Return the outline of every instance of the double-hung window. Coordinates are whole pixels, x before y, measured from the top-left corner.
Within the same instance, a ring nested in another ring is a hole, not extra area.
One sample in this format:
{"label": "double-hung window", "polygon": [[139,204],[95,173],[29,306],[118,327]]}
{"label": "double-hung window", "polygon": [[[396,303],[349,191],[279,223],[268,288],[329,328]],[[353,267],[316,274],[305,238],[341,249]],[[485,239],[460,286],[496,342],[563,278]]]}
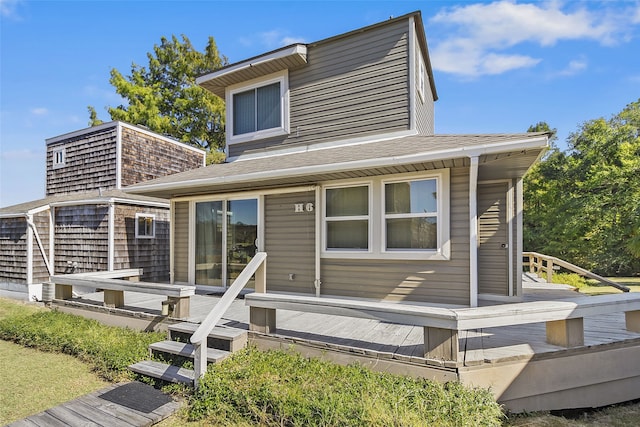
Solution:
{"label": "double-hung window", "polygon": [[60,147],[62,148],[57,148],[53,150],[53,168],[55,169],[64,167],[66,163],[66,151],[64,147]]}
{"label": "double-hung window", "polygon": [[366,183],[362,182],[331,184],[324,187],[324,212],[323,216],[324,236],[322,256],[328,258],[353,258],[439,260],[450,260],[449,169],[420,173],[375,177]]}
{"label": "double-hung window", "polygon": [[250,84],[234,87],[230,90],[228,99],[230,107],[229,118],[231,134],[229,138],[230,142],[240,142],[253,139],[278,135],[286,133],[288,128],[288,104],[286,95],[288,90],[286,74],[281,73],[266,79],[261,79]]}
{"label": "double-hung window", "polygon": [[368,251],[370,246],[369,241],[369,232],[370,226],[369,214],[370,206],[369,185],[357,185],[359,186],[329,188],[325,189],[326,250],[339,250]]}
{"label": "double-hung window", "polygon": [[135,234],[136,238],[151,239],[155,237],[155,216],[151,214],[145,214],[137,213],[135,219]]}
{"label": "double-hung window", "polygon": [[395,182],[384,183],[384,205],[385,251],[406,250],[410,251],[417,250],[436,250],[438,241],[438,198],[437,179],[429,179]]}

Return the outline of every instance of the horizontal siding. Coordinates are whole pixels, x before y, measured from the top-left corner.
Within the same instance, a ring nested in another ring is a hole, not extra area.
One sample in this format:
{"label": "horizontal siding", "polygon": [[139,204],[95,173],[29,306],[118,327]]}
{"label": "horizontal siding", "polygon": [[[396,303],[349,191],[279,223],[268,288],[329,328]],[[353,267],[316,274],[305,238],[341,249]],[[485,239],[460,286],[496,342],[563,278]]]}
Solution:
{"label": "horizontal siding", "polygon": [[[47,146],[46,167],[46,194],[50,195],[93,190],[100,188],[107,189],[116,187],[116,125],[96,132],[70,138]],[[53,150],[64,146],[66,154],[65,166],[53,170]]]}
{"label": "horizontal siding", "polygon": [[229,145],[230,157],[292,145],[304,145],[341,140],[409,129],[408,28],[407,21],[401,21],[394,24],[344,38],[308,46],[308,65],[289,72],[290,106],[290,119],[291,135],[262,141]]}
{"label": "horizontal siding", "polygon": [[70,262],[78,264],[75,272],[108,271],[108,206],[84,205],[85,206],[60,207],[55,209],[55,273],[59,274],[69,272],[66,263]]}
{"label": "horizontal siding", "polygon": [[122,145],[121,154],[122,158],[121,185],[126,186],[153,179],[201,167],[204,161],[204,154],[154,136],[122,126],[122,133],[121,137]]}
{"label": "horizontal siding", "polygon": [[[294,204],[299,203],[315,203],[315,191],[279,195],[269,195],[265,197],[265,248],[268,255],[267,262],[267,289],[271,291],[282,291],[314,294],[315,290],[314,284],[315,276],[315,212],[294,212]],[[294,280],[289,279],[290,274],[294,274]]]}
{"label": "horizontal siding", "polygon": [[[416,82],[415,87],[416,93],[414,94],[416,101],[416,113],[416,127],[419,133],[423,135],[433,135],[435,132],[435,126],[434,119],[435,113],[434,98],[429,81],[429,75],[425,68],[424,100],[419,93],[420,66],[421,62],[418,59],[415,64],[415,74]],[[422,57],[421,49],[416,39],[415,47],[417,59]]]}
{"label": "horizontal siding", "polygon": [[188,268],[189,262],[188,258],[189,248],[189,202],[176,202],[173,215],[173,228],[174,226],[173,247],[174,250],[173,255],[173,280],[176,282],[188,282]]}
{"label": "horizontal siding", "polygon": [[[149,208],[141,206],[125,205],[117,205],[115,209],[114,236],[114,269],[143,268],[143,274],[140,280],[156,282],[165,282],[169,280],[169,210],[160,208]],[[155,238],[149,239],[135,239],[135,219],[136,213],[142,213],[155,215]]]}
{"label": "horizontal siding", "polygon": [[321,272],[322,294],[391,300],[458,304],[469,305],[469,234],[468,217],[469,213],[468,192],[468,168],[452,168],[450,178],[450,221],[451,259],[447,261],[357,260],[335,259],[323,259]]}
{"label": "horizontal siding", "polygon": [[25,218],[4,218],[0,220],[0,282],[26,283],[27,279],[27,224]]}

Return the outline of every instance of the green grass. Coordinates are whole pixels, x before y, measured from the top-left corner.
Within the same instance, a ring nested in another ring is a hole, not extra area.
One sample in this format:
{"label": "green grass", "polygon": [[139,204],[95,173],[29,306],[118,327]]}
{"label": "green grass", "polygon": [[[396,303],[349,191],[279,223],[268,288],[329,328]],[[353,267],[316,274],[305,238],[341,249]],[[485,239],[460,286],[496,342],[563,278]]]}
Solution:
{"label": "green grass", "polygon": [[0,425],[4,425],[42,411],[85,394],[93,392],[107,386],[106,382],[93,373],[90,365],[82,362],[71,356],[58,353],[46,353],[9,342],[0,340]]}

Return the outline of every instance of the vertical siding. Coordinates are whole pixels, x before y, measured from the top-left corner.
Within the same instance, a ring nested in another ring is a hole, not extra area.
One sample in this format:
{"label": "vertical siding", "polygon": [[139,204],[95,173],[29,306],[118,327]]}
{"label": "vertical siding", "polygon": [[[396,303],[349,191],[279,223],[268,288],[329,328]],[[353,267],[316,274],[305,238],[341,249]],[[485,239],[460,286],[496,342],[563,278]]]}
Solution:
{"label": "vertical siding", "polygon": [[308,66],[289,72],[290,106],[290,136],[248,143],[229,145],[231,157],[291,145],[303,145],[341,140],[410,129],[408,62],[409,31],[408,21],[400,21],[391,25],[376,28],[367,32],[308,46]]}
{"label": "vertical siding", "polygon": [[[32,277],[33,283],[41,283],[49,279],[49,274],[45,260],[34,236],[33,243],[33,266]],[[46,255],[47,259],[49,258],[49,243],[50,239],[49,230],[50,226],[49,215],[49,210],[34,214],[33,221],[35,225]]]}
{"label": "vertical siding", "polygon": [[0,282],[5,282],[26,283],[27,277],[27,224],[25,218],[4,218],[0,220]]}
{"label": "vertical siding", "polygon": [[404,301],[443,303],[469,305],[469,238],[468,217],[469,213],[468,194],[469,187],[468,168],[452,168],[450,178],[450,221],[451,259],[446,261],[419,261],[322,259],[322,294]]}
{"label": "vertical siding", "polygon": [[[143,268],[142,281],[165,282],[169,280],[169,209],[129,205],[116,205],[115,209],[114,238],[114,269]],[[155,237],[151,239],[136,239],[135,234],[135,219],[136,213],[142,213],[155,215]]]}
{"label": "vertical siding", "polygon": [[[270,195],[265,197],[265,248],[268,255],[267,262],[267,290],[314,294],[315,290],[314,284],[315,276],[315,212],[294,212],[294,204],[299,203],[315,203],[315,191],[281,195]],[[294,274],[294,280],[289,279],[290,274]]]}
{"label": "vertical siding", "polygon": [[[46,166],[46,194],[50,195],[93,190],[100,188],[116,188],[116,129],[115,125],[99,131],[78,136],[47,145]],[[66,156],[65,167],[53,169],[53,150],[65,146]]]}
{"label": "vertical siding", "polygon": [[121,185],[126,186],[152,179],[173,174],[184,171],[202,167],[204,154],[189,149],[161,138],[123,126],[121,138],[122,145],[121,154],[122,163],[121,176]]}
{"label": "vertical siding", "polygon": [[108,206],[84,205],[85,206],[59,207],[55,209],[55,270],[57,274],[65,273],[68,261],[77,263],[76,272],[107,271],[108,267]]}
{"label": "vertical siding", "polygon": [[511,255],[511,251],[500,246],[508,243],[508,225],[506,221],[507,205],[507,183],[497,183],[495,184],[482,184],[478,186],[479,242],[478,263],[479,267],[478,282],[479,293],[486,293],[502,295],[508,295],[508,259]]}
{"label": "vertical siding", "polygon": [[174,248],[173,273],[175,282],[188,282],[189,278],[188,268],[189,264],[188,256],[189,250],[189,202],[175,202],[173,221],[174,233],[173,250]]}

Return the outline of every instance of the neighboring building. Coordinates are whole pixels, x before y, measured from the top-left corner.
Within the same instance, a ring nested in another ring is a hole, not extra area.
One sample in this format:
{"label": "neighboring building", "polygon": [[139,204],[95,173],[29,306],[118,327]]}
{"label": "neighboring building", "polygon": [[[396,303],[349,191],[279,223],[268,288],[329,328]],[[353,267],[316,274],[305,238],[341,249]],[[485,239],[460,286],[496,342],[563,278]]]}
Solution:
{"label": "neighboring building", "polygon": [[207,287],[228,286],[257,250],[267,252],[267,290],[283,292],[455,304],[476,306],[480,297],[509,301],[521,297],[522,223],[522,177],[547,147],[548,134],[538,133],[483,135],[439,135],[434,133],[434,102],[437,96],[420,12],[416,12],[310,44],[294,44],[220,69],[197,79],[198,84],[226,100],[228,163],[169,176],[129,187],[127,193],[171,199],[171,280]]}
{"label": "neighboring building", "polygon": [[205,166],[205,152],[143,128],[120,122],[112,122],[47,139],[46,174],[46,198],[0,209],[0,288],[29,292],[29,298],[39,299],[41,295],[41,283],[49,279],[49,275],[71,272],[105,271],[124,268],[144,268],[143,280],[166,281],[169,277],[169,204],[167,200],[124,193],[121,189],[128,185]]}

